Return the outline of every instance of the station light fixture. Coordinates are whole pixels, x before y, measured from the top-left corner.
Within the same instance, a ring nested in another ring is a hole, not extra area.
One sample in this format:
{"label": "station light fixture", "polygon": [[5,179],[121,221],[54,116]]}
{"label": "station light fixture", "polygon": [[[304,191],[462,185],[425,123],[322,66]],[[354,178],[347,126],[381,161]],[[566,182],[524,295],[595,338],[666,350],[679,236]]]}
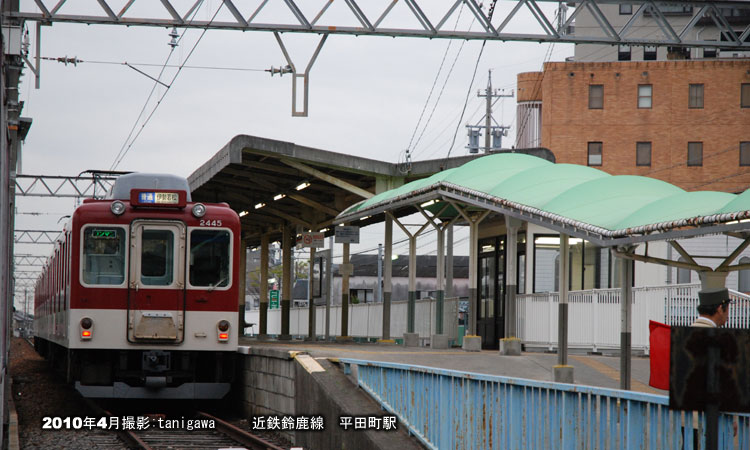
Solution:
{"label": "station light fixture", "polygon": [[424,203],[420,205],[420,207],[425,208],[434,204],[438,202],[435,200],[431,200],[429,201]]}
{"label": "station light fixture", "polygon": [[249,212],[245,210],[241,211],[238,215],[240,216],[238,217],[243,217],[247,215]]}
{"label": "station light fixture", "polygon": [[310,183],[308,182],[304,182],[298,185],[297,185],[295,189],[298,191],[300,191],[310,186]]}
{"label": "station light fixture", "polygon": [[258,203],[254,206],[255,209],[259,209],[264,207],[265,205],[266,207],[266,204],[262,202]]}
{"label": "station light fixture", "polygon": [[277,201],[282,199],[286,197],[286,195],[282,193],[281,194],[277,194],[277,195],[273,197],[274,201]]}

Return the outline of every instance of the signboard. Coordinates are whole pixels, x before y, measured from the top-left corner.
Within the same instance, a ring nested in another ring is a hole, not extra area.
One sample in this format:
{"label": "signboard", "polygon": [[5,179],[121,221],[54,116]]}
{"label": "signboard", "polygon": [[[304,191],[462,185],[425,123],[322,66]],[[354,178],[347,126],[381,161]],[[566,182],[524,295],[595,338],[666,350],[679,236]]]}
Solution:
{"label": "signboard", "polygon": [[359,230],[359,226],[339,226],[335,228],[335,243],[341,243],[358,244],[360,241]]}
{"label": "signboard", "polygon": [[279,307],[279,290],[270,290],[269,293],[269,301],[270,299],[269,309],[278,309]]}
{"label": "signboard", "polygon": [[715,404],[720,411],[735,412],[750,412],[750,338],[750,330],[739,329],[686,327],[671,327],[671,336],[669,404],[670,409],[691,410],[705,410],[708,404]]}
{"label": "signboard", "polygon": [[312,247],[317,248],[324,248],[324,233],[320,232],[305,232],[297,237],[297,247],[308,248]]}

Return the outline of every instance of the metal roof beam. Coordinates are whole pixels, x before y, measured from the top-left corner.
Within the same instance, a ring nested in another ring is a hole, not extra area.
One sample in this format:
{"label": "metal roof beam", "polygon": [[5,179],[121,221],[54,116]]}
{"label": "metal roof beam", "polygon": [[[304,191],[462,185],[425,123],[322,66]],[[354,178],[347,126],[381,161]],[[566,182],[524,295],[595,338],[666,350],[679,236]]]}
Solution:
{"label": "metal roof beam", "polygon": [[373,197],[374,194],[339,178],[333,176],[304,164],[292,160],[284,159],[280,159],[283,163],[300,171],[306,173],[354,194],[366,199]]}

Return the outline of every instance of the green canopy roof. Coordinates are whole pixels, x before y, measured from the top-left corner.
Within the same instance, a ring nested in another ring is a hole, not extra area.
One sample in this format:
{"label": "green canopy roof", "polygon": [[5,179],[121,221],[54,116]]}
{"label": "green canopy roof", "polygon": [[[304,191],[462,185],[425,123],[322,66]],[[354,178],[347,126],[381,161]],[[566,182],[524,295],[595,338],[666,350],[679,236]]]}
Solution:
{"label": "green canopy roof", "polygon": [[[337,217],[338,224],[365,216],[422,202],[429,198],[451,200],[470,206],[488,209],[559,229],[572,228],[572,233],[611,239],[643,235],[681,228],[732,223],[750,217],[750,190],[738,195],[721,192],[700,191],[689,192],[666,182],[648,177],[625,175],[614,176],[590,167],[568,164],[556,164],[540,158],[523,154],[506,153],[491,155],[473,160],[460,167],[437,173],[428,178],[414,181],[351,206]],[[723,231],[729,228],[725,227],[721,230],[710,229],[696,234]],[[733,229],[750,227],[749,223]]]}

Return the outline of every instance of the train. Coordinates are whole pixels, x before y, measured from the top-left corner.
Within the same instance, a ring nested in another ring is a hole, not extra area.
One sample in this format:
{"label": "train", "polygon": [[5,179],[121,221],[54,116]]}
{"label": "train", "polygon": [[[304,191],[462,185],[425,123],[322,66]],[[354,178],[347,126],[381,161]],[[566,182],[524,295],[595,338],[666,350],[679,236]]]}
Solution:
{"label": "train", "polygon": [[38,353],[51,361],[85,398],[221,399],[228,393],[235,374],[239,319],[240,218],[226,203],[193,203],[187,180],[176,175],[132,173],[118,177],[105,199],[86,199],[76,209],[66,224],[36,284],[34,303],[34,345]]}

